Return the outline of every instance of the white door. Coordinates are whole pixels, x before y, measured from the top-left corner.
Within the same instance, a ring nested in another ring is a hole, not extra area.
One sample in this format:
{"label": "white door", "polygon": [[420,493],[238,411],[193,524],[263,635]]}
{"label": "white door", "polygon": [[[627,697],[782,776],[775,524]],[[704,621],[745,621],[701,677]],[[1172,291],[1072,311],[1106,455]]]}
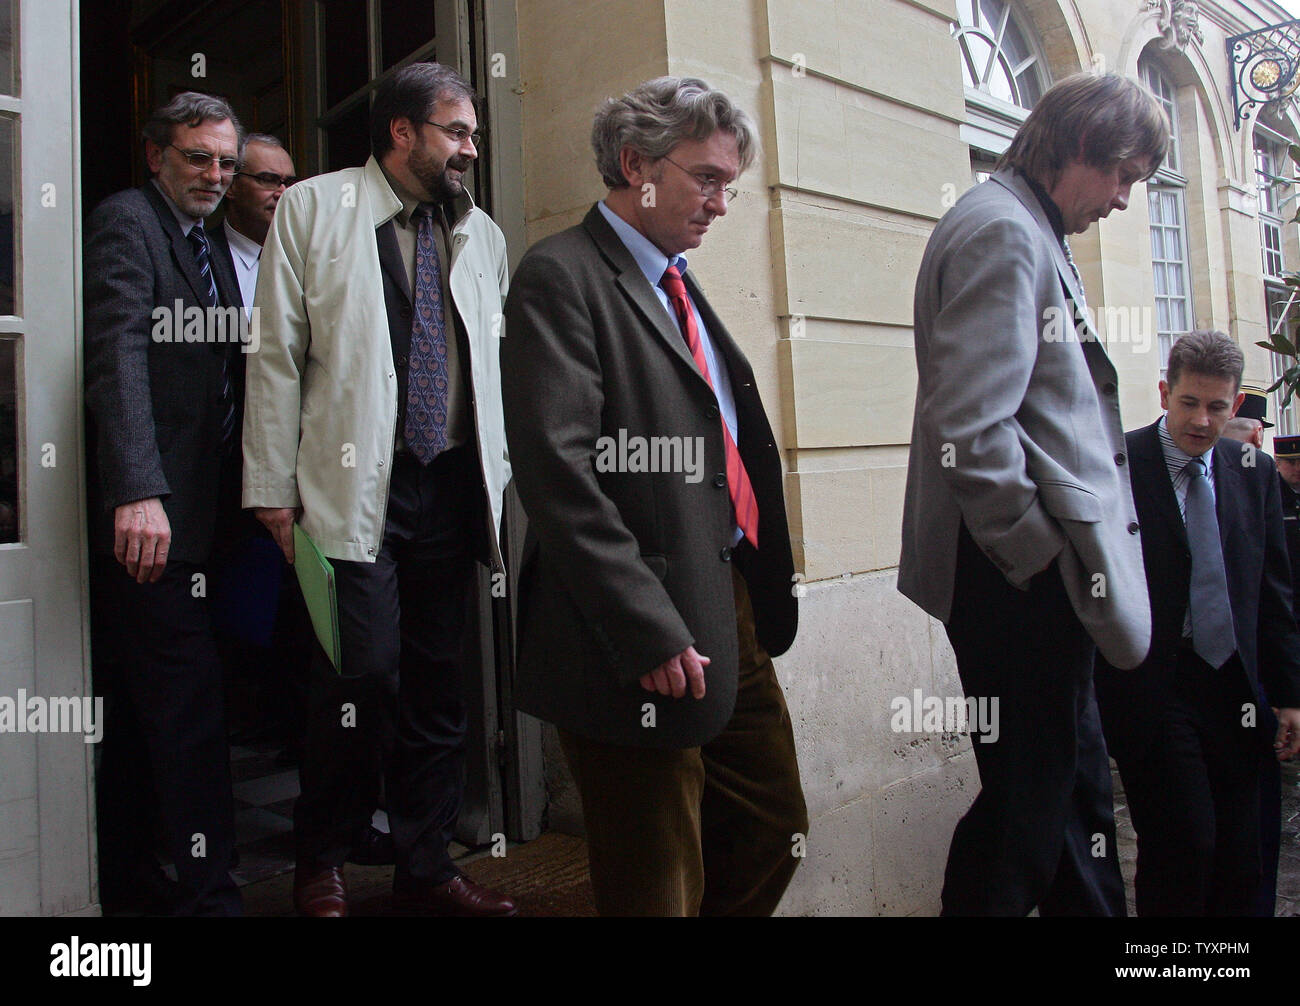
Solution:
{"label": "white door", "polygon": [[94,880],[92,744],[86,742],[82,697],[89,695],[82,443],[80,296],[80,217],[75,148],[77,132],[75,0],[0,0],[0,887],[0,915],[55,915],[92,910],[97,899]]}

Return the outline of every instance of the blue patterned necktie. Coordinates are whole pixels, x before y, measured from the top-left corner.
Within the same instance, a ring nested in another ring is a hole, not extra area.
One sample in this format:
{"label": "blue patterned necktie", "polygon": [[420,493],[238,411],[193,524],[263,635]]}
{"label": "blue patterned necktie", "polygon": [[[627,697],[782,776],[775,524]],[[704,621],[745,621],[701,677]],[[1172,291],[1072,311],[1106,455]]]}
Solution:
{"label": "blue patterned necktie", "polygon": [[[205,307],[216,307],[219,302],[212,269],[210,250],[204,227],[196,223],[188,232],[187,239],[193,250],[202,285],[206,286]],[[228,445],[232,442],[235,417],[235,402],[229,374],[228,354],[222,353],[222,364],[220,408],[222,417],[221,423],[222,443]]]}
{"label": "blue patterned necktie", "polygon": [[449,384],[444,310],[441,287],[441,266],[434,239],[434,223],[430,208],[423,204],[411,214],[417,223],[414,305],[409,356],[406,419],[404,433],[407,446],[422,465],[427,465],[447,446],[447,407]]}
{"label": "blue patterned necktie", "polygon": [[1186,502],[1186,523],[1192,562],[1189,602],[1195,652],[1213,668],[1220,668],[1237,649],[1214,498],[1208,482],[1206,465],[1202,457],[1192,458],[1186,467],[1189,477]]}

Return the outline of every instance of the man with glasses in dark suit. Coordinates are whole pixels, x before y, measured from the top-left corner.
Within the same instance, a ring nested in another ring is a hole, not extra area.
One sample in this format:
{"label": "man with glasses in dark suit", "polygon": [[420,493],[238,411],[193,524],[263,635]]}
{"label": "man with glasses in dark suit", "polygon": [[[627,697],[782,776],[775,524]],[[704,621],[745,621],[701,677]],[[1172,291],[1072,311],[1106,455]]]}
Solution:
{"label": "man with glasses in dark suit", "polygon": [[[99,783],[99,829],[102,901],[110,909],[145,891],[167,892],[167,909],[177,914],[239,915],[241,898],[228,872],[234,852],[233,810],[221,672],[207,601],[212,547],[239,513],[231,490],[238,484],[237,436],[242,378],[239,288],[227,257],[214,254],[204,224],[227,190],[239,164],[242,129],[229,104],[217,97],[186,91],[153,114],[142,131],[151,181],[103,200],[88,219],[85,243],[85,390],[89,421],[88,473],[92,547],[92,609],[96,687],[110,699]],[[151,818],[139,794],[154,795],[168,852],[180,881],[171,891],[151,857]]]}

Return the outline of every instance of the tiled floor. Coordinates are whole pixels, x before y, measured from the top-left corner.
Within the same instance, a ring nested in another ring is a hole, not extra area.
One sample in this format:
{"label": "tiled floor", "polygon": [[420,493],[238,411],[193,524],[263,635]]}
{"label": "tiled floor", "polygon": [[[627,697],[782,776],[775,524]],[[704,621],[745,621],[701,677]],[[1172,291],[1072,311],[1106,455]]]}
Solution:
{"label": "tiled floor", "polygon": [[[1275,915],[1280,916],[1300,916],[1300,761],[1282,762],[1282,831]],[[1129,914],[1135,915],[1133,881],[1136,859],[1136,839],[1119,775],[1112,769],[1115,797],[1115,811],[1121,869],[1125,880]]]}
{"label": "tiled floor", "polygon": [[239,867],[232,873],[240,886],[277,875],[293,868],[292,815],[293,803],[299,792],[297,768],[278,762],[279,746],[254,744],[249,746],[231,745],[231,761],[235,805],[236,837],[239,853]]}

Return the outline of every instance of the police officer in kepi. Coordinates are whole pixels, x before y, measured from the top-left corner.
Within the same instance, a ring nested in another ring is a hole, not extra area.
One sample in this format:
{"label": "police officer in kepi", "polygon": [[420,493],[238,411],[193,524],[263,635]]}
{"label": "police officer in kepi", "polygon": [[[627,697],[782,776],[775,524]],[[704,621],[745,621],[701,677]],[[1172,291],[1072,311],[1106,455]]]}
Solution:
{"label": "police officer in kepi", "polygon": [[[1292,570],[1293,586],[1296,585],[1296,574],[1300,567],[1300,435],[1274,437],[1274,448],[1281,488],[1282,506],[1289,556]],[[1300,610],[1300,591],[1296,591],[1293,606],[1300,620]]]}
{"label": "police officer in kepi", "polygon": [[[1281,782],[1279,765],[1273,757],[1265,757],[1261,764],[1261,834],[1262,874],[1260,890],[1257,895],[1254,915],[1272,917],[1275,910],[1276,879],[1280,845],[1281,801]],[[1300,436],[1274,436],[1273,444],[1278,470],[1288,554],[1292,570],[1293,612],[1300,618],[1300,579],[1297,575],[1300,571]],[[1265,697],[1261,710],[1263,724],[1269,720],[1271,713]],[[1249,395],[1243,409],[1250,402]]]}

